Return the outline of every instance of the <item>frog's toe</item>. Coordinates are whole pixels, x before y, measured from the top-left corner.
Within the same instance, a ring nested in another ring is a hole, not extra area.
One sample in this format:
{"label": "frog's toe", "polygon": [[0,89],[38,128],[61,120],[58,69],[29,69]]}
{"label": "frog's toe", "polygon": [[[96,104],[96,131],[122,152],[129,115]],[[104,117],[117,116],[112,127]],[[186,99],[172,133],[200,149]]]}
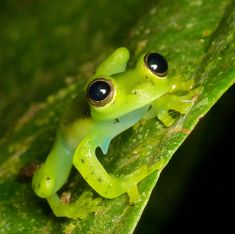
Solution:
{"label": "frog's toe", "polygon": [[159,113],[158,114],[157,116],[160,121],[167,127],[169,127],[175,123],[176,119],[171,116],[168,112],[169,111],[163,111]]}
{"label": "frog's toe", "polygon": [[102,198],[93,198],[93,193],[89,191],[84,191],[80,196],[77,201],[76,201],[72,204],[70,204],[71,207],[73,211],[70,212],[74,213],[72,215],[74,219],[78,218],[83,219],[88,218],[86,217],[92,213],[96,212],[103,206],[100,206],[100,202],[102,201]]}
{"label": "frog's toe", "polygon": [[129,185],[128,189],[127,187],[127,192],[129,197],[129,201],[131,205],[134,204],[139,201],[140,197],[140,195],[136,184],[131,184],[133,185]]}
{"label": "frog's toe", "polygon": [[57,217],[68,217],[74,219],[79,219],[77,218],[83,219],[87,218],[89,214],[96,212],[101,208],[100,203],[102,199],[100,198],[93,198],[93,194],[92,192],[84,191],[75,202],[67,203],[66,204],[62,203],[61,200],[57,194],[54,194],[48,198],[47,199],[48,202],[54,213]]}

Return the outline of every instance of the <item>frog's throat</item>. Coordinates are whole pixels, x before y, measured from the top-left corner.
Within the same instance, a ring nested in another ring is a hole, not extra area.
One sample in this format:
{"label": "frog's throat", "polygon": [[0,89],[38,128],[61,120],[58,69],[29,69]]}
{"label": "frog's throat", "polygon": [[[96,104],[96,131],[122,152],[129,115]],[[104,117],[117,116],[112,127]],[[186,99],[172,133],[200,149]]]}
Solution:
{"label": "frog's throat", "polygon": [[147,113],[150,108],[150,104],[146,106],[142,107],[116,119],[103,122],[98,130],[95,138],[96,138],[97,146],[95,147],[99,147],[101,148],[103,153],[106,154],[108,150],[110,142],[113,138],[121,133],[131,127],[139,121]]}

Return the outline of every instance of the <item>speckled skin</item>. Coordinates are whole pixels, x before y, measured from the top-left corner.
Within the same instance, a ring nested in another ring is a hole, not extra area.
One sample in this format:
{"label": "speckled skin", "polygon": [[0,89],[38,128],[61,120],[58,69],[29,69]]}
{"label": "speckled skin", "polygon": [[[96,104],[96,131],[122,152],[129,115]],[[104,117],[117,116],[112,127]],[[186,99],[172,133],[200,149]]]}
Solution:
{"label": "speckled skin", "polygon": [[[162,168],[160,164],[153,165],[150,169],[145,164],[134,172],[123,178],[119,178],[106,172],[104,168],[97,158],[95,152],[96,148],[100,147],[105,155],[108,150],[110,142],[114,137],[135,124],[141,119],[149,119],[157,116],[166,126],[172,125],[175,120],[168,114],[168,110],[175,110],[185,115],[193,103],[191,91],[192,83],[182,84],[177,79],[173,82],[169,82],[168,76],[159,77],[148,68],[144,61],[144,55],[140,56],[134,69],[126,70],[126,66],[129,59],[129,51],[123,47],[117,49],[102,63],[98,67],[94,76],[89,80],[88,85],[94,80],[102,78],[112,83],[113,87],[113,96],[111,100],[101,106],[96,106],[94,103],[90,102],[85,90],[75,99],[61,120],[55,142],[49,154],[45,163],[35,172],[32,183],[35,193],[42,198],[46,198],[56,216],[63,216],[73,218],[85,218],[90,213],[95,211],[101,198],[93,199],[91,194],[84,192],[76,202],[68,204],[62,204],[57,194],[57,192],[66,182],[73,165],[92,188],[103,197],[112,199],[126,193],[128,193],[131,203],[135,203],[140,197],[137,186],[138,182],[154,171]],[[186,96],[177,96],[174,92],[181,89],[190,91]]]}

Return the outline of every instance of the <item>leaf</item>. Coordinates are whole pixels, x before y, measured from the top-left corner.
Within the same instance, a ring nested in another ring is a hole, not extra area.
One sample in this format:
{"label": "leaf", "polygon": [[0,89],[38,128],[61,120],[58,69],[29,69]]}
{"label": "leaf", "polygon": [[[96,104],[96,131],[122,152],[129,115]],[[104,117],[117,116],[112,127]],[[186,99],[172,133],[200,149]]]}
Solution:
{"label": "leaf", "polygon": [[[165,166],[174,153],[198,122],[221,96],[235,81],[235,59],[234,55],[235,47],[235,3],[231,1],[188,1],[184,0],[172,1],[158,1],[149,13],[140,18],[138,24],[132,31],[131,36],[127,41],[127,45],[135,55],[129,66],[134,62],[137,55],[147,51],[157,51],[166,56],[169,62],[169,78],[179,76],[183,80],[194,79],[203,89],[202,93],[198,96],[193,107],[186,116],[181,116],[175,125],[169,128],[164,127],[157,119],[146,122],[142,122],[136,127],[125,132],[112,141],[108,155],[103,157],[100,153],[100,159],[107,170],[118,175],[127,174],[142,163],[151,164],[160,159]],[[157,181],[160,171],[153,174],[140,182],[139,187],[142,197],[141,201],[133,206],[129,206],[127,194],[114,199],[103,199],[101,209],[87,219],[81,220],[74,220],[55,218],[45,202],[36,197],[33,192],[30,184],[19,182],[18,173],[23,166],[36,160],[43,161],[48,153],[53,141],[59,117],[62,113],[63,109],[75,94],[83,88],[84,80],[79,80],[76,84],[71,85],[48,97],[47,101],[32,106],[17,122],[12,133],[1,139],[0,170],[0,230],[4,233],[98,233],[132,233],[150,196],[151,192]],[[85,184],[81,182],[81,178],[74,173],[69,182],[71,186],[72,195],[77,196],[77,191],[81,189],[91,189]]]}
{"label": "leaf", "polygon": [[[0,88],[0,136],[2,136],[9,125],[13,123],[16,117],[23,114],[27,110],[29,103],[39,102],[43,101],[49,95],[63,87],[65,83],[73,83],[77,81],[75,80],[88,78],[94,70],[96,65],[110,52],[116,47],[120,45],[132,26],[136,24],[136,16],[145,15],[145,11],[152,5],[151,0],[147,0],[141,4],[135,4],[135,0],[121,1],[113,6],[112,2],[105,0],[93,2],[92,4],[86,0],[71,0],[69,4],[65,4],[62,2],[52,1],[48,2],[42,1],[31,1],[23,0],[19,5],[19,1],[12,1],[2,0],[0,3],[0,25],[1,29],[0,42],[0,49],[1,53],[0,64],[1,75],[0,79],[1,83]],[[135,9],[132,15],[130,13],[131,9]],[[12,12],[14,8],[14,15]]]}

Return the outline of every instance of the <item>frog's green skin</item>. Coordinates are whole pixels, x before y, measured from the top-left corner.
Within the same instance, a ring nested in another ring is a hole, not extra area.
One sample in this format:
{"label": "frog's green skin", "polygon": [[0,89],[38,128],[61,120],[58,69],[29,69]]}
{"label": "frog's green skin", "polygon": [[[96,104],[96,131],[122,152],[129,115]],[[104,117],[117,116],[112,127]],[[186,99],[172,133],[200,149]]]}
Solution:
{"label": "frog's green skin", "polygon": [[71,106],[62,119],[57,134],[55,142],[48,156],[46,161],[35,173],[33,179],[33,188],[36,194],[42,198],[46,198],[56,216],[64,216],[74,218],[84,218],[90,213],[96,210],[101,198],[93,199],[90,193],[84,192],[76,202],[68,204],[63,204],[56,193],[66,182],[73,165],[93,189],[104,198],[115,198],[125,193],[129,194],[131,204],[139,199],[139,195],[137,187],[138,182],[155,170],[161,169],[161,165],[156,164],[149,168],[145,164],[134,172],[123,178],[119,178],[107,173],[97,158],[95,152],[96,148],[100,147],[105,155],[107,153],[110,142],[113,138],[139,121],[144,118],[149,119],[157,116],[168,127],[176,121],[168,114],[168,110],[172,109],[184,114],[189,110],[193,104],[191,90],[186,96],[178,96],[173,93],[178,90],[189,90],[193,87],[191,81],[187,84],[178,81],[172,82],[166,77],[159,77],[148,69],[144,62],[144,54],[139,59],[135,67],[130,70],[126,70],[126,66],[129,59],[129,51],[123,47],[117,49],[98,67],[94,76],[90,79],[89,84],[95,79],[100,78],[111,81],[115,90],[113,98],[111,102],[101,106],[97,106],[89,101],[85,90],[74,100]]}

